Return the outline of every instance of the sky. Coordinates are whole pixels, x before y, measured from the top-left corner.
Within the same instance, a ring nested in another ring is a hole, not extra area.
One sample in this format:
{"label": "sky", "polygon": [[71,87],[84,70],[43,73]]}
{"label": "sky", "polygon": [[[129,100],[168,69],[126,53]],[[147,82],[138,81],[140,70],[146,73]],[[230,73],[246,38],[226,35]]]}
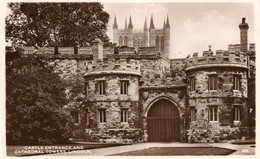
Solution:
{"label": "sky", "polygon": [[171,45],[170,58],[184,58],[189,54],[197,52],[201,55],[203,50],[204,51],[208,50],[210,44],[213,51],[218,50],[227,50],[229,44],[240,44],[240,31],[238,26],[241,22],[243,17],[246,17],[246,21],[249,25],[248,36],[248,43],[255,43],[255,39],[254,32],[255,34],[254,3],[220,3],[102,3],[104,6],[104,10],[110,14],[107,33],[110,39],[113,40],[113,28],[114,18],[116,14],[118,26],[120,28],[124,28],[125,22],[125,17],[129,23],[129,16],[131,16],[134,29],[142,29],[146,17],[149,28],[151,15],[153,14],[154,24],[156,29],[162,28],[164,20],[168,14],[171,28],[170,45]]}

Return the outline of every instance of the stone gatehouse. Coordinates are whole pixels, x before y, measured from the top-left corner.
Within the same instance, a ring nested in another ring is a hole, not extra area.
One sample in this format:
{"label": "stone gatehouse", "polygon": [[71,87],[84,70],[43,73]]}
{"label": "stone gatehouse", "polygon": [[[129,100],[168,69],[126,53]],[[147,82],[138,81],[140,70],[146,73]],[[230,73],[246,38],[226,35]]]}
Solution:
{"label": "stone gatehouse", "polygon": [[74,139],[79,138],[92,142],[119,143],[147,142],[223,142],[236,139],[244,139],[249,137],[249,120],[254,116],[249,112],[255,107],[254,102],[249,102],[247,97],[254,95],[255,63],[255,44],[247,44],[247,36],[248,26],[244,18],[239,26],[241,35],[241,44],[229,45],[228,51],[218,50],[214,53],[211,49],[203,52],[203,56],[199,57],[198,52],[181,59],[169,59],[168,54],[161,54],[155,46],[136,47],[131,46],[103,47],[103,42],[96,38],[92,47],[40,48],[36,53],[33,47],[23,47],[23,56],[43,56],[48,58],[51,65],[60,73],[62,78],[70,78],[74,75],[81,75],[85,87],[83,92],[84,102],[81,107],[73,110],[72,114],[75,122]]}

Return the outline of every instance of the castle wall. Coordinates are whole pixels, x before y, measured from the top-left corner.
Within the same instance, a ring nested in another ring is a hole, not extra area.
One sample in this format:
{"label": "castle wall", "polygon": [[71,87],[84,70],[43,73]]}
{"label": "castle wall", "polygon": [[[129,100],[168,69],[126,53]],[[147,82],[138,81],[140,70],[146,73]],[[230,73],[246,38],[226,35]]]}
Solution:
{"label": "castle wall", "polygon": [[[78,122],[74,124],[73,138],[84,138],[88,141],[111,143],[125,143],[142,142],[148,140],[148,112],[158,100],[167,100],[172,104],[171,106],[177,108],[179,115],[180,141],[199,142],[220,142],[235,139],[244,139],[248,137],[248,132],[249,128],[248,121],[253,121],[255,116],[254,114],[255,106],[254,98],[255,82],[255,45],[249,44],[249,52],[241,52],[240,45],[229,45],[229,51],[217,50],[215,56],[212,51],[204,51],[202,57],[198,57],[198,53],[194,53],[192,57],[188,57],[185,59],[175,59],[171,60],[167,59],[169,52],[170,27],[167,21],[167,26],[160,30],[155,30],[154,26],[150,27],[150,46],[154,43],[157,35],[165,38],[164,45],[165,52],[159,53],[157,47],[139,47],[137,51],[134,43],[132,47],[111,47],[103,48],[101,40],[95,40],[93,47],[59,47],[61,48],[47,47],[38,48],[30,47],[26,47],[21,50],[23,57],[30,56],[42,58],[47,61],[62,78],[82,86],[82,90],[77,97],[84,98],[83,102],[78,102],[74,96],[69,104],[65,106],[67,108],[73,106],[74,111],[79,112]],[[114,28],[118,35],[122,35],[123,46],[126,36],[128,44],[136,38],[146,38],[143,32],[136,32],[128,29],[120,30]],[[215,76],[215,85],[213,90],[209,90],[211,76]],[[126,83],[127,87],[127,93],[122,93],[122,81]],[[127,121],[122,121],[122,112],[127,112]],[[72,86],[68,86],[67,93],[68,98],[70,98]],[[235,77],[240,80],[236,84],[239,89],[235,89]],[[100,94],[102,81],[104,88],[104,92]],[[247,43],[245,40],[246,36],[243,30],[243,42]],[[162,45],[162,41],[159,41],[159,45]],[[191,81],[195,82],[192,87]],[[105,117],[101,117],[102,112]],[[76,76],[78,81],[74,80]],[[148,30],[144,33],[148,34]]]}

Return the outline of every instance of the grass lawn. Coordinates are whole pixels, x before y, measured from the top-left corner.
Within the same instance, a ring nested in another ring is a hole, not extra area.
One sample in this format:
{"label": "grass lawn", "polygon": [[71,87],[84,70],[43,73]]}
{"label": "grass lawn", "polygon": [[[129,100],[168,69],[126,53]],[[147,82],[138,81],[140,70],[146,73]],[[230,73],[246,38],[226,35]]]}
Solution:
{"label": "grass lawn", "polygon": [[[17,156],[15,157],[30,156],[41,155],[48,154],[47,150],[45,146],[71,146],[71,149],[62,149],[62,151],[64,151],[68,152],[74,150],[88,150],[98,148],[110,147],[114,146],[127,145],[125,144],[108,144],[98,143],[94,143],[92,144],[75,144],[53,145],[43,145],[43,149],[28,149],[31,150],[37,150],[34,152],[25,152],[25,150],[28,150],[27,146],[16,146],[18,145],[12,146],[7,146],[6,153],[7,156]],[[59,149],[49,149],[52,150],[61,150]],[[54,153],[53,151],[52,153]]]}
{"label": "grass lawn", "polygon": [[237,150],[225,149],[227,148],[209,147],[151,147],[151,148],[140,150],[121,153],[110,155],[111,156],[165,156],[184,155],[227,155],[232,153],[236,151]]}

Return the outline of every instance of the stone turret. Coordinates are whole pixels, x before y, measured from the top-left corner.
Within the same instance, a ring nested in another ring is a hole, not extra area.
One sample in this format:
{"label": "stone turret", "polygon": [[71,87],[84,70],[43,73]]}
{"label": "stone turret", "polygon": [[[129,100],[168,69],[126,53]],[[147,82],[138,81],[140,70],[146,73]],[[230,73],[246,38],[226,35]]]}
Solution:
{"label": "stone turret", "polygon": [[249,27],[247,23],[245,23],[246,18],[242,18],[242,22],[240,25],[239,23],[240,33],[241,49],[242,52],[247,52],[248,50],[248,41],[247,34]]}
{"label": "stone turret", "polygon": [[[217,50],[215,56],[210,47],[208,51],[204,51],[202,57],[198,57],[198,53],[194,53],[192,58],[187,58],[186,61],[186,70],[185,70],[189,83],[187,87],[188,103],[189,103],[188,112],[190,112],[190,121],[188,133],[188,140],[191,142],[219,142],[224,139],[231,138],[227,135],[224,137],[220,130],[233,132],[231,134],[235,132],[241,135],[243,132],[248,132],[248,105],[247,103],[248,91],[247,87],[248,83],[248,72],[247,57],[246,53],[225,51]],[[201,130],[193,133],[198,128]],[[244,137],[246,137],[248,133],[244,133]]]}

